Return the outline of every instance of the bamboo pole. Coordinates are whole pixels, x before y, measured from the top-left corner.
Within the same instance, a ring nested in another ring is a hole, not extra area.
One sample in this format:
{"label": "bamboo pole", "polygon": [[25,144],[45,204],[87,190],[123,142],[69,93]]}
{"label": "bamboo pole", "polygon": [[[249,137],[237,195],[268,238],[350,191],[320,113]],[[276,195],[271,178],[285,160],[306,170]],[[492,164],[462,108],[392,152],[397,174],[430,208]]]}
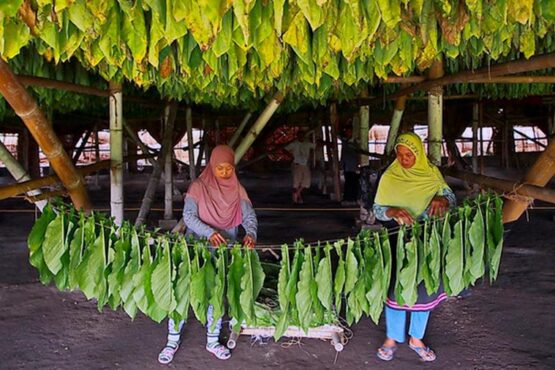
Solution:
{"label": "bamboo pole", "polygon": [[[468,83],[483,84],[527,84],[538,83],[555,84],[555,76],[511,76],[487,77],[488,76],[480,78],[473,78],[468,81]],[[382,83],[387,84],[398,84],[420,83],[426,80],[426,76],[409,76],[405,77],[391,76],[382,81]]]}
{"label": "bamboo pole", "polygon": [[[428,80],[404,89],[401,89],[395,93],[387,96],[386,99],[393,99],[404,95],[408,95],[421,90],[429,91],[435,87],[456,83],[469,83],[478,79],[487,78],[491,80],[491,78],[507,75],[528,72],[555,67],[555,53],[548,53],[543,55],[534,56],[528,59],[517,60],[498,64],[493,66],[489,66],[474,70],[461,71],[457,73],[432,80]],[[379,103],[376,98],[375,103]]]}
{"label": "bamboo pole", "polygon": [[20,82],[22,84],[26,86],[35,86],[47,88],[52,88],[57,90],[61,90],[90,95],[104,97],[110,97],[110,91],[93,87],[80,85],[72,83],[45,78],[41,77],[33,76],[18,75],[17,78]]}
{"label": "bamboo pole", "polygon": [[6,62],[0,58],[0,92],[16,113],[23,121],[49,160],[52,167],[68,191],[73,203],[77,209],[90,210],[91,204],[87,192],[84,186],[84,181],[73,165],[70,158],[63,148],[62,144],[36,102],[17,79]]}
{"label": "bamboo pole", "polygon": [[483,134],[483,103],[481,100],[479,103],[479,125],[480,129],[479,133],[480,143],[480,174],[484,174],[484,159],[485,155],[483,145],[484,145]]}
{"label": "bamboo pole", "polygon": [[[394,148],[395,141],[397,137],[403,115],[406,105],[407,95],[397,98],[392,118],[390,122],[390,126],[386,143],[385,153],[388,157],[392,152]],[[401,89],[402,88],[407,85],[401,85]]]}
{"label": "bamboo pole", "polygon": [[196,177],[194,151],[193,129],[192,128],[193,124],[192,119],[192,111],[191,107],[187,107],[186,113],[187,135],[188,150],[189,162],[189,170],[190,180],[193,181],[197,178]]}
{"label": "bamboo pole", "polygon": [[203,116],[202,121],[202,137],[200,145],[199,150],[196,166],[196,170],[195,171],[196,173],[200,173],[200,171],[202,163],[203,156],[205,155],[207,145],[205,141],[207,136],[206,135],[206,120]]}
{"label": "bamboo pole", "polygon": [[[46,186],[58,183],[61,180],[55,175],[54,175],[10,185],[0,187],[0,200],[6,199],[15,196]],[[77,168],[77,173],[78,171],[82,177],[99,170],[110,167],[110,161],[102,161],[91,165]]]}
{"label": "bamboo pole", "polygon": [[[442,131],[443,97],[443,91],[441,85],[432,85],[434,86],[428,93],[428,152],[431,162],[437,166],[441,165],[442,143],[443,134]],[[440,79],[444,72],[442,59],[434,61],[428,72],[428,78],[432,80],[435,79]]]}
{"label": "bamboo pole", "polygon": [[[484,175],[475,174],[467,171],[458,170],[452,167],[447,168],[442,168],[442,172],[447,176],[455,178],[472,183],[476,183],[485,187],[509,193],[513,193],[523,197],[527,197],[553,203],[555,203],[555,189],[546,188],[541,186],[534,185],[521,182],[516,182],[509,180],[496,178]],[[515,220],[506,218],[506,207],[514,200],[508,199],[505,202],[503,212],[503,221],[507,223]],[[523,202],[527,206],[529,202]]]}
{"label": "bamboo pole", "polygon": [[474,173],[478,173],[478,134],[479,112],[479,103],[475,102],[473,105],[473,109],[472,132],[472,169]]}
{"label": "bamboo pole", "polygon": [[[360,116],[359,135],[359,143],[360,148],[364,150],[368,150],[369,135],[370,121],[370,105],[365,105],[360,107],[359,112]],[[361,166],[369,166],[369,157],[361,154],[359,157],[359,162]],[[362,97],[367,97],[368,93],[367,89],[363,89]]]}
{"label": "bamboo pole", "polygon": [[75,152],[72,159],[73,163],[77,163],[82,153],[88,142],[88,140],[92,132],[92,130],[87,130],[85,133],[84,137],[82,137],[82,142]]}
{"label": "bamboo pole", "polygon": [[139,213],[135,222],[135,227],[142,225],[145,221],[150,209],[156,189],[156,187],[159,181],[162,167],[166,157],[172,148],[173,128],[177,111],[177,104],[172,102],[167,105],[165,113],[164,135],[160,152],[160,154],[157,159],[158,166],[154,167],[153,171],[151,175],[144,195]]}
{"label": "bamboo pole", "polygon": [[337,111],[337,107],[336,103],[332,103],[330,107],[330,113],[332,150],[332,163],[333,175],[334,193],[335,201],[341,202],[341,186],[340,181],[338,144],[337,143],[337,132],[339,128],[339,121]]}
{"label": "bamboo pole", "polygon": [[538,145],[544,149],[547,147],[547,146],[536,138],[533,138],[522,132],[514,128],[514,126],[513,125],[512,130],[516,133],[533,142]]}
{"label": "bamboo pole", "polygon": [[[536,161],[522,179],[520,183],[544,187],[555,174],[555,141],[551,141],[545,150],[540,155]],[[503,216],[504,222],[509,222],[517,220],[528,207],[528,202],[510,199],[505,202],[503,209]],[[554,199],[548,200],[537,197],[533,197],[535,198],[549,201],[555,203]]]}
{"label": "bamboo pole", "polygon": [[[94,127],[95,137],[95,159],[96,163],[101,161],[100,156],[100,150],[99,135],[98,126],[96,123]],[[95,179],[94,186],[96,189],[100,189],[99,179],[99,175],[98,171],[95,175]]]}
{"label": "bamboo pole", "polygon": [[[6,147],[3,142],[0,141],[0,159],[5,165],[7,169],[10,173],[17,183],[19,183],[31,180],[31,178],[25,169],[12,155]],[[35,189],[27,192],[26,194],[29,196],[37,196],[43,193],[39,190]],[[36,206],[42,211],[48,202],[45,201],[36,202]]]}
{"label": "bamboo pole", "polygon": [[246,125],[250,119],[253,113],[249,112],[248,112],[243,119],[240,124],[236,131],[234,133],[228,144],[229,146],[233,148],[238,139],[243,131]]}
{"label": "bamboo pole", "polygon": [[239,145],[235,151],[235,163],[237,164],[241,159],[261,132],[283,100],[284,96],[282,93],[278,92],[274,96],[270,102],[263,111],[251,128],[248,133]]}
{"label": "bamboo pole", "polygon": [[[165,153],[164,180],[165,190],[164,194],[165,194],[165,205],[164,220],[173,220],[173,198],[172,194],[173,190],[173,163],[172,159],[173,155],[173,146],[172,149]],[[194,168],[194,166],[190,166],[190,168]]]}
{"label": "bamboo pole", "polygon": [[114,223],[119,226],[122,224],[124,216],[123,172],[123,145],[122,114],[122,84],[111,82],[109,83],[110,93],[109,103],[110,123],[110,157],[111,161],[110,178],[110,194],[111,216],[114,217]]}

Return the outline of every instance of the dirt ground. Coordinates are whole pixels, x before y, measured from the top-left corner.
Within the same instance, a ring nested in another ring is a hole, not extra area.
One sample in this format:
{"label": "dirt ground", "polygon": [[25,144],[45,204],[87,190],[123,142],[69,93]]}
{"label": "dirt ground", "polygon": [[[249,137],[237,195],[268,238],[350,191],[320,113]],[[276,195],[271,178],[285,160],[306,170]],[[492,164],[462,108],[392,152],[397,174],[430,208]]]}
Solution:
{"label": "dirt ground", "polygon": [[[384,327],[383,322],[378,326],[365,319],[352,327],[353,335],[343,351],[337,355],[330,343],[308,338],[297,344],[283,338],[279,343],[251,344],[250,337],[241,337],[231,359],[225,362],[217,360],[204,350],[204,328],[194,319],[185,326],[182,347],[169,367],[192,369],[258,369],[263,368],[298,369],[409,369],[426,367],[432,369],[555,369],[555,323],[554,319],[555,293],[555,225],[552,210],[539,209],[530,212],[529,222],[524,218],[509,226],[498,280],[492,285],[479,283],[465,298],[449,300],[432,313],[426,337],[427,343],[439,354],[436,363],[423,364],[406,345],[401,345],[393,362],[385,363],[376,358],[375,351],[383,339]],[[80,292],[61,292],[52,286],[42,286],[28,260],[26,238],[34,220],[33,213],[14,213],[2,211],[0,217],[0,369],[161,369],[156,357],[165,342],[166,327],[140,315],[133,322],[122,310],[98,312],[94,301],[87,301]],[[354,211],[283,212],[259,210],[259,243],[289,242],[301,235],[307,240],[320,240],[354,234]],[[249,178],[244,181],[256,207],[290,207],[286,177],[272,178]],[[136,176],[127,182],[126,191],[127,205],[137,206],[145,176]],[[95,204],[101,207],[108,207],[107,179],[102,177],[103,188],[92,192]],[[304,207],[337,207],[322,196],[307,195]],[[21,199],[0,202],[1,209],[30,209]],[[134,218],[137,212],[128,212],[125,217]],[[157,206],[161,206],[162,194],[160,190]]]}

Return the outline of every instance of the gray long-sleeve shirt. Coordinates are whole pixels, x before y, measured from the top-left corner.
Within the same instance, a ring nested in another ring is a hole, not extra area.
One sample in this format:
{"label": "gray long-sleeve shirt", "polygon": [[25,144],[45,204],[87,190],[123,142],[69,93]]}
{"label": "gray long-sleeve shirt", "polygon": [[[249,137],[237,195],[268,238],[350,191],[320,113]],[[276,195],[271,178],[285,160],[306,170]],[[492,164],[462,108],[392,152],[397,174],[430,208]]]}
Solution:
{"label": "gray long-sleeve shirt", "polygon": [[[186,235],[190,235],[192,234],[198,237],[203,237],[207,238],[217,231],[221,233],[224,238],[229,239],[233,242],[237,239],[238,226],[225,230],[219,230],[207,224],[200,219],[198,213],[198,204],[192,197],[186,197],[183,212],[183,216],[184,222],[187,227]],[[255,212],[250,202],[241,199],[242,222],[241,224],[245,230],[246,234],[252,236],[256,241],[257,237],[257,220]]]}

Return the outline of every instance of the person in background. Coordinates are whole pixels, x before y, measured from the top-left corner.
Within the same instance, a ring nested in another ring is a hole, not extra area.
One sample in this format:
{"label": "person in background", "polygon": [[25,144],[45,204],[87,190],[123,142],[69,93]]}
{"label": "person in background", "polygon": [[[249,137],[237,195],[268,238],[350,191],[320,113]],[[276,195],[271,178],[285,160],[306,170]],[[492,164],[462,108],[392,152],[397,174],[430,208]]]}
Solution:
{"label": "person in background", "polygon": [[[199,177],[190,185],[186,195],[183,213],[184,222],[187,227],[186,235],[190,235],[195,238],[206,238],[213,247],[225,247],[237,239],[238,229],[240,225],[244,228],[246,234],[243,240],[243,245],[248,248],[254,248],[257,236],[257,219],[251,202],[244,188],[239,182],[235,172],[234,157],[234,151],[229,146],[219,145],[213,149],[208,165]],[[209,330],[213,323],[213,307],[209,306],[207,314],[207,351],[215,355],[218,359],[226,360],[231,357],[230,350],[218,341],[221,328],[221,317],[217,323],[214,330]],[[174,320],[169,319],[167,341],[166,345],[159,354],[158,359],[160,363],[167,364],[171,362],[180,344],[180,337],[184,322],[180,322],[176,327]]]}
{"label": "person in background", "polygon": [[352,127],[345,127],[344,136],[342,139],[341,158],[341,165],[344,175],[345,182],[344,183],[344,189],[343,202],[347,205],[355,203],[358,199],[359,187],[358,160],[357,143],[352,136]]}
{"label": "person in background", "polygon": [[[386,170],[380,180],[373,208],[377,219],[382,220],[387,228],[399,225],[411,225],[418,220],[431,216],[443,216],[448,209],[456,204],[455,196],[443,178],[437,167],[430,163],[425,154],[424,147],[420,137],[413,132],[401,134],[398,138],[395,147],[396,159]],[[385,361],[389,361],[393,359],[397,343],[405,342],[406,320],[407,312],[410,312],[409,338],[409,347],[416,352],[423,361],[433,361],[437,358],[435,352],[424,344],[423,339],[431,311],[447,298],[441,284],[437,293],[428,296],[423,281],[418,287],[418,301],[411,307],[398,304],[395,300],[393,289],[389,290],[385,308],[386,330],[386,339],[377,352],[377,357]],[[391,271],[396,271],[394,266]]]}
{"label": "person in background", "polygon": [[293,185],[292,194],[292,200],[294,204],[303,204],[302,191],[308,188],[311,186],[311,173],[309,165],[310,152],[315,149],[315,145],[312,143],[305,140],[305,132],[301,131],[298,131],[296,140],[288,144],[284,149],[291,153],[293,156],[292,171],[292,181]]}

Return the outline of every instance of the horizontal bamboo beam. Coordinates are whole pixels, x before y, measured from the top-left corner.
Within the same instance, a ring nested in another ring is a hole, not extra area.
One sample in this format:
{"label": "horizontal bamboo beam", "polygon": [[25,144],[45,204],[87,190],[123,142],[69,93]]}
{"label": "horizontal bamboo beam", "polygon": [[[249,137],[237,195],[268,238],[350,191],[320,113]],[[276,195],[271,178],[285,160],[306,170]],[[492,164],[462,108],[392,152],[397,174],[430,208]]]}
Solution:
{"label": "horizontal bamboo beam", "polygon": [[35,86],[39,87],[50,88],[95,96],[108,97],[110,94],[108,90],[66,82],[47,78],[32,76],[22,75],[18,75],[17,78],[23,85],[28,86]]}
{"label": "horizontal bamboo beam", "polygon": [[[45,177],[0,187],[0,200],[1,200],[16,196],[38,188],[55,184],[60,182],[60,179],[55,175]],[[111,162],[110,160],[103,160],[90,165],[75,168],[77,171],[83,177],[99,171],[103,169],[110,168]],[[146,158],[148,155],[136,155],[132,156],[124,157],[124,161],[136,160]]]}
{"label": "horizontal bamboo beam", "polygon": [[[471,79],[467,81],[468,83],[483,84],[529,84],[538,83],[555,84],[555,76],[501,76],[499,77],[487,77]],[[391,76],[382,81],[383,84],[400,84],[421,83],[427,79],[423,76],[411,76],[403,77]]]}
{"label": "horizontal bamboo beam", "polygon": [[444,175],[459,179],[467,182],[474,183],[485,186],[485,187],[501,191],[548,202],[555,204],[555,189],[552,189],[534,185],[525,184],[508,180],[496,178],[484,175],[475,174],[471,172],[463,171],[451,167],[447,168],[441,168]]}
{"label": "horizontal bamboo beam", "polygon": [[[400,90],[393,94],[388,95],[385,99],[393,99],[404,95],[408,95],[420,91],[428,91],[433,88],[439,86],[456,83],[465,83],[479,79],[488,78],[527,72],[555,67],[555,53],[549,53],[544,55],[534,56],[527,60],[518,60],[481,68],[476,70],[472,70],[464,71],[433,80],[427,80],[407,88]],[[375,100],[375,103],[382,102],[381,98]]]}
{"label": "horizontal bamboo beam", "polygon": [[[0,187],[0,200],[5,199],[25,193],[38,188],[59,183],[60,179],[55,175],[45,177]],[[102,169],[109,168],[111,161],[109,160],[104,160],[87,166],[75,168],[82,177],[98,171]]]}

